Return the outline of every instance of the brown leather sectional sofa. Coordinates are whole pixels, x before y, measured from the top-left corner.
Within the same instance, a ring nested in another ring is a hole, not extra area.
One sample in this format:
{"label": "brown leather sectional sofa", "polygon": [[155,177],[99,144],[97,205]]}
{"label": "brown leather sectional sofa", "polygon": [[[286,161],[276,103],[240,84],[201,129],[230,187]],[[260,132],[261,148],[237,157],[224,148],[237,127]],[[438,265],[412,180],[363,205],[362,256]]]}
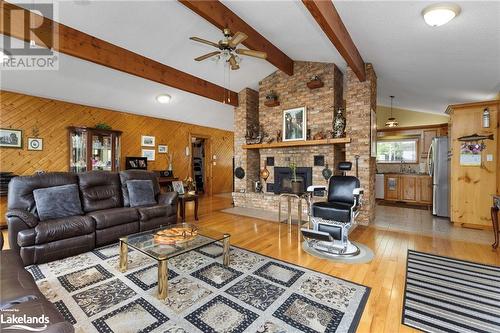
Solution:
{"label": "brown leather sectional sofa", "polygon": [[[154,173],[140,170],[130,170],[117,173],[102,171],[79,173],[54,172],[13,178],[9,184],[7,221],[8,225],[9,242],[12,249],[20,253],[24,265],[39,264],[86,252],[98,247],[115,242],[122,236],[153,229],[162,226],[177,223],[177,192],[161,193],[157,177]],[[84,214],[42,221],[38,217],[33,191],[37,189],[64,185],[76,184],[79,189],[81,206]],[[152,180],[156,204],[143,207],[130,207],[129,195],[127,185],[128,180]]]}
{"label": "brown leather sectional sofa", "polygon": [[[38,288],[31,274],[24,268],[24,264],[16,250],[5,250],[0,252],[0,261],[1,265],[0,276],[0,308],[4,317],[4,323],[0,324],[0,331],[4,331],[20,332],[20,330],[11,330],[6,328],[12,326],[9,322],[11,317],[22,317],[25,315],[31,318],[43,316],[49,321],[43,324],[33,324],[28,326],[34,328],[43,327],[46,323],[47,327],[43,332],[50,333],[70,333],[74,332],[74,328],[70,323],[66,321],[53,304],[45,298]],[[0,251],[3,246],[3,234],[0,232]]]}

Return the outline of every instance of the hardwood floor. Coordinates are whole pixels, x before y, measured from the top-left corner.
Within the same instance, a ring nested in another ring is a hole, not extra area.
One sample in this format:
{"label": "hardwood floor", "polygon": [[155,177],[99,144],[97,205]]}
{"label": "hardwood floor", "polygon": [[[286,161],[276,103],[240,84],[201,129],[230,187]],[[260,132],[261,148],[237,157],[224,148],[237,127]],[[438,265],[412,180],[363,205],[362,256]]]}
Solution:
{"label": "hardwood floor", "polygon": [[357,332],[418,332],[401,324],[402,304],[405,280],[406,255],[408,249],[412,249],[492,265],[500,266],[500,252],[492,250],[490,245],[480,244],[391,230],[360,226],[353,231],[350,238],[371,247],[375,254],[374,260],[366,264],[350,264],[334,263],[313,257],[301,250],[299,233],[297,227],[219,212],[219,210],[231,206],[231,198],[227,195],[218,195],[211,197],[201,197],[199,212],[200,221],[194,222],[193,202],[187,203],[187,222],[195,223],[231,234],[231,244],[285,261],[368,286],[372,288],[370,296]]}

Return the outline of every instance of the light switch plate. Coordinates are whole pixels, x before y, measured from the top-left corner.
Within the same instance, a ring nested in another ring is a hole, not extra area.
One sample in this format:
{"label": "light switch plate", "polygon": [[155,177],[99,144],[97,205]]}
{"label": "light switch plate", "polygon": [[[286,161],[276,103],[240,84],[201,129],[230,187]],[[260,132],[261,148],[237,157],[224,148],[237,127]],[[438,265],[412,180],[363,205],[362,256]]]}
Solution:
{"label": "light switch plate", "polygon": [[493,154],[487,154],[487,156],[486,160],[489,162],[493,161]]}

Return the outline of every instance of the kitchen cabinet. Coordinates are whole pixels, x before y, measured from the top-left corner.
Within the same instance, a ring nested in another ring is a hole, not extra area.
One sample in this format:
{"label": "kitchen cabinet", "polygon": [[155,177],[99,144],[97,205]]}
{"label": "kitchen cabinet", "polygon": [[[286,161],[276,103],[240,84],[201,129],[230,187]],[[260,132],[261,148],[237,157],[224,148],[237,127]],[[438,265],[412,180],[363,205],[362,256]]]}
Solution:
{"label": "kitchen cabinet", "polygon": [[399,177],[397,176],[387,176],[386,174],[385,179],[385,192],[384,190],[386,200],[398,200],[399,198],[400,187],[399,186]]}
{"label": "kitchen cabinet", "polygon": [[384,200],[399,201],[420,204],[430,205],[432,202],[432,179],[429,175],[413,174],[384,174],[385,191]]}
{"label": "kitchen cabinet", "polygon": [[438,129],[431,129],[427,130],[424,130],[422,133],[423,142],[422,143],[423,145],[421,151],[422,151],[421,156],[427,158],[428,151],[434,137],[438,136]]}

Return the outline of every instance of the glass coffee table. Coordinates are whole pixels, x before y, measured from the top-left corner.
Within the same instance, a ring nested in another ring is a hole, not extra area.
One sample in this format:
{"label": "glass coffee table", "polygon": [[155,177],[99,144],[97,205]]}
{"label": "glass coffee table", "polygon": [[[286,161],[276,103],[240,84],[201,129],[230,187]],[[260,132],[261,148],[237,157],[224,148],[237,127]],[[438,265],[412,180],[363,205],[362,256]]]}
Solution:
{"label": "glass coffee table", "polygon": [[[121,272],[126,272],[128,264],[128,246],[158,261],[158,299],[163,299],[167,298],[168,292],[168,287],[167,283],[168,275],[168,260],[176,256],[205,246],[220,241],[223,243],[223,264],[228,267],[229,261],[230,235],[205,228],[202,228],[188,224],[182,223],[159,228],[134,234],[120,238],[120,256],[119,267]],[[192,239],[172,244],[164,244],[155,239],[155,235],[159,232],[164,232],[174,228],[195,228],[197,233]]]}

